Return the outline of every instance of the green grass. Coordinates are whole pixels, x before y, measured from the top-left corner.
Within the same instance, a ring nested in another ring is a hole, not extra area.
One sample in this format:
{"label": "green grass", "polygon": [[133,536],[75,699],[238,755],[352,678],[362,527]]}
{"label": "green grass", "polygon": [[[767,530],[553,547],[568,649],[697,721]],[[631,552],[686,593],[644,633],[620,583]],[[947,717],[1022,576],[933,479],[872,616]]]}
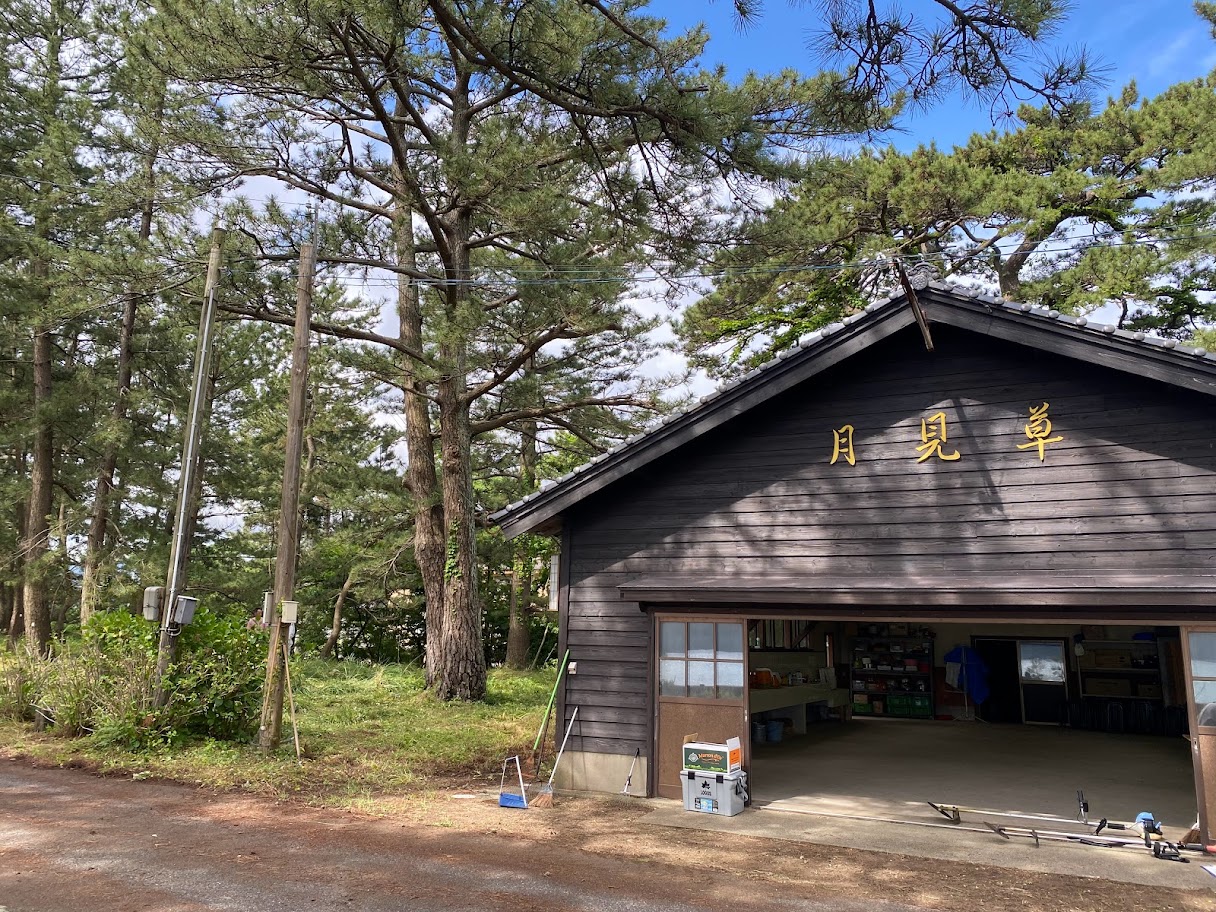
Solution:
{"label": "green grass", "polygon": [[62,765],[87,766],[104,772],[172,779],[225,789],[234,788],[278,796],[297,795],[323,803],[357,804],[373,796],[421,790],[456,779],[496,778],[504,755],[529,751],[554,682],[554,670],[525,673],[491,669],[484,703],[442,703],[423,690],[423,673],[416,667],[302,660],[291,665],[304,761],[297,763],[292,742],[289,710],[285,708],[283,745],[275,755],[262,755],[250,745],[208,741],[138,752],[101,746],[88,737],[72,740],[33,733],[28,726],[0,720],[0,748]]}

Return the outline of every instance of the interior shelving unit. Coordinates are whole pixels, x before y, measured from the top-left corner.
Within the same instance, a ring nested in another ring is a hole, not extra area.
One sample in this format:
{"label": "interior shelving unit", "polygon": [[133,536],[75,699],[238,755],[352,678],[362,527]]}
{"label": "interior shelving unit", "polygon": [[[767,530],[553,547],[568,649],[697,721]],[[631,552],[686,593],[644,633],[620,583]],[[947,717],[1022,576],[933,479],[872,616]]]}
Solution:
{"label": "interior shelving unit", "polygon": [[1077,662],[1082,697],[1117,698],[1162,701],[1162,661],[1156,640],[1086,640],[1081,643],[1084,650]]}
{"label": "interior shelving unit", "polygon": [[930,636],[891,633],[889,625],[878,632],[854,637],[851,655],[850,672],[853,712],[857,715],[912,718],[934,718],[933,691],[934,644]]}

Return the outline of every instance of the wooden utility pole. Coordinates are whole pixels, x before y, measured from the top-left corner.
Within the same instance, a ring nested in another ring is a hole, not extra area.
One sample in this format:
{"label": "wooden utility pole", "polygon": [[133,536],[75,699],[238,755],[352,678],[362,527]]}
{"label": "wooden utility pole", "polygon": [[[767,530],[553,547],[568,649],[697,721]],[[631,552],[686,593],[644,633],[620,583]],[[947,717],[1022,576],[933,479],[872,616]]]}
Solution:
{"label": "wooden utility pole", "polygon": [[160,631],[154,695],[154,704],[160,708],[168,702],[168,692],[164,686],[164,678],[176,657],[180,625],[172,622],[173,610],[177,597],[186,589],[190,544],[188,532],[194,527],[191,518],[195,509],[195,481],[199,468],[199,458],[213,345],[217,290],[222,259],[223,229],[215,228],[212,233],[210,254],[204,291],[198,337],[196,341],[195,366],[183,441],[181,467],[166,583],[160,617]]}
{"label": "wooden utility pole", "polygon": [[315,264],[315,250],[313,244],[303,244],[300,250],[296,314],[291,364],[289,411],[273,591],[270,617],[263,619],[271,626],[258,746],[263,753],[274,750],[280,742],[284,701],[286,646],[289,625],[281,622],[280,605],[293,597],[298,543],[300,475],[308,380],[309,334]]}

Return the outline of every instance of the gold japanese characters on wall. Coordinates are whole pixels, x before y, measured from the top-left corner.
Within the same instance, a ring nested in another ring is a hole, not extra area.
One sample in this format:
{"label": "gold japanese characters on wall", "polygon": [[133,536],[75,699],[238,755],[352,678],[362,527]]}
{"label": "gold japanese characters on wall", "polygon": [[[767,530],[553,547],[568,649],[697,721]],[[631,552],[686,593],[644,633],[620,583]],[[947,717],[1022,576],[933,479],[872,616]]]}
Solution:
{"label": "gold japanese characters on wall", "polygon": [[[962,453],[949,444],[949,432],[945,411],[939,411],[921,420],[920,442],[909,455],[919,464],[931,459],[950,462],[962,459]],[[1047,447],[1064,439],[1059,433],[1053,434],[1052,422],[1048,416],[1049,402],[1043,402],[1038,405],[1029,405],[1029,414],[1024,429],[1028,442],[1016,445],[1018,450],[1037,452],[1040,462],[1045,462]],[[834,465],[842,461],[853,467],[858,459],[854,441],[855,427],[851,424],[845,424],[839,428],[832,430],[833,447],[829,464]]]}

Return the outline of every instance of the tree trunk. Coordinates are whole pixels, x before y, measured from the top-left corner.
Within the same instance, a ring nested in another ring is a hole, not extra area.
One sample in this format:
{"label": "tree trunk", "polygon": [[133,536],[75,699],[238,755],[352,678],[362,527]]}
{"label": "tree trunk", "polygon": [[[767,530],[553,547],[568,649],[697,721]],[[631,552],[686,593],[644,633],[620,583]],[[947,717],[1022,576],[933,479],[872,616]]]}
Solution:
{"label": "tree trunk", "polygon": [[98,472],[87,540],[83,572],[80,608],[82,626],[97,609],[100,567],[105,547],[108,523],[111,514],[115,472],[117,467],[121,436],[119,430],[126,420],[133,366],[133,340],[137,314],[138,297],[130,293],[125,300],[119,341],[116,397],[111,408],[111,430]]}
{"label": "tree trunk", "polygon": [[66,624],[68,607],[72,592],[73,580],[69,561],[66,504],[61,501],[58,512],[57,532],[58,556],[58,570],[62,577],[64,589],[55,603],[52,621],[53,634],[57,638],[62,638]]}
{"label": "tree trunk", "polygon": [[14,588],[8,583],[0,585],[0,632],[6,635],[11,625],[13,619],[14,601]]}
{"label": "tree trunk", "polygon": [[1006,301],[1021,301],[1022,287],[1020,273],[1031,255],[1054,231],[1057,225],[1050,224],[1028,231],[1019,244],[1009,255],[997,261],[996,269],[1001,295]]}
{"label": "tree trunk", "polygon": [[[443,619],[439,652],[434,661],[434,692],[440,699],[480,700],[485,696],[486,666],[483,642],[482,617],[476,573],[474,492],[472,477],[470,403],[467,399],[467,343],[459,331],[464,308],[469,306],[467,285],[470,269],[471,210],[460,207],[447,217],[448,277],[453,281],[445,287],[445,329],[438,349],[445,373],[436,384],[439,418],[441,462],[440,484],[445,528]],[[453,112],[454,134],[463,138],[465,114],[458,102]]]}
{"label": "tree trunk", "polygon": [[[443,507],[439,497],[428,393],[428,383],[422,374],[423,365],[408,361],[403,367],[404,381],[402,385],[408,461],[406,477],[412,503],[415,559],[421,574],[426,605],[425,616],[426,640],[426,687],[434,684],[436,651],[440,648],[444,623],[444,526]],[[401,275],[398,281],[398,300],[399,334],[401,341],[416,351],[422,351],[424,346],[422,306],[418,286],[409,276]],[[403,205],[399,209],[395,226],[397,259],[400,266],[417,269],[413,236],[412,211]]]}
{"label": "tree trunk", "polygon": [[515,548],[512,548],[509,600],[509,609],[505,667],[514,670],[526,670],[530,651],[530,627],[527,621],[527,593],[523,590],[522,571],[524,562],[520,559]]}
{"label": "tree trunk", "polygon": [[[111,511],[118,508],[112,501],[115,475],[122,436],[118,431],[126,421],[133,367],[133,342],[138,310],[139,295],[132,291],[125,297],[118,349],[116,393],[111,409],[112,427],[98,472],[89,528],[82,579],[80,610],[82,627],[97,608],[100,567],[103,557]],[[159,154],[164,98],[163,91],[159,96],[155,111],[156,127],[149,150],[143,161],[145,197],[143,202],[138,240],[141,250],[150,239],[155,211],[156,174],[155,167]]]}
{"label": "tree trunk", "polygon": [[340,636],[344,605],[355,579],[355,571],[353,568],[349,571],[335,603],[331,630],[320,651],[320,658],[329,659],[333,653]]}
{"label": "tree trunk", "polygon": [[[35,433],[31,467],[29,509],[22,549],[24,560],[23,574],[25,623],[28,630],[27,649],[33,654],[44,656],[48,654],[50,639],[50,608],[46,584],[49,543],[49,515],[52,509],[53,455],[52,425],[50,416],[52,336],[50,326],[43,325],[36,329],[33,348]],[[45,279],[46,263],[39,263],[36,267]]]}
{"label": "tree trunk", "polygon": [[[456,390],[464,385],[463,370],[454,370],[438,384],[440,412],[440,434],[442,461],[441,481],[444,515],[447,521],[444,572],[444,620],[439,653],[436,657],[434,691],[440,699],[481,700],[485,694],[486,668],[483,643],[482,621],[476,574],[475,545],[475,521],[470,448],[471,435],[468,406],[461,400]],[[457,366],[462,367],[463,358],[457,357]]]}
{"label": "tree trunk", "polygon": [[[8,560],[15,582],[9,587],[12,595],[6,626],[8,650],[15,651],[17,640],[23,636],[25,630],[22,576],[22,555],[20,549],[24,542],[26,522],[28,518],[28,502],[21,502],[15,506],[14,525],[17,533],[18,549],[10,555]],[[19,464],[24,466],[25,455],[21,454]]]}
{"label": "tree trunk", "polygon": [[17,641],[23,636],[25,629],[24,594],[21,586],[15,584],[12,588],[12,612],[8,627],[8,647],[10,651],[15,651],[17,647]]}
{"label": "tree trunk", "polygon": [[[529,666],[531,628],[529,622],[532,606],[532,585],[533,581],[532,560],[527,553],[521,560],[513,546],[509,618],[505,666],[514,670],[526,670]],[[537,459],[536,437],[538,429],[536,421],[526,421],[521,428],[521,479],[527,492],[534,490]]]}

